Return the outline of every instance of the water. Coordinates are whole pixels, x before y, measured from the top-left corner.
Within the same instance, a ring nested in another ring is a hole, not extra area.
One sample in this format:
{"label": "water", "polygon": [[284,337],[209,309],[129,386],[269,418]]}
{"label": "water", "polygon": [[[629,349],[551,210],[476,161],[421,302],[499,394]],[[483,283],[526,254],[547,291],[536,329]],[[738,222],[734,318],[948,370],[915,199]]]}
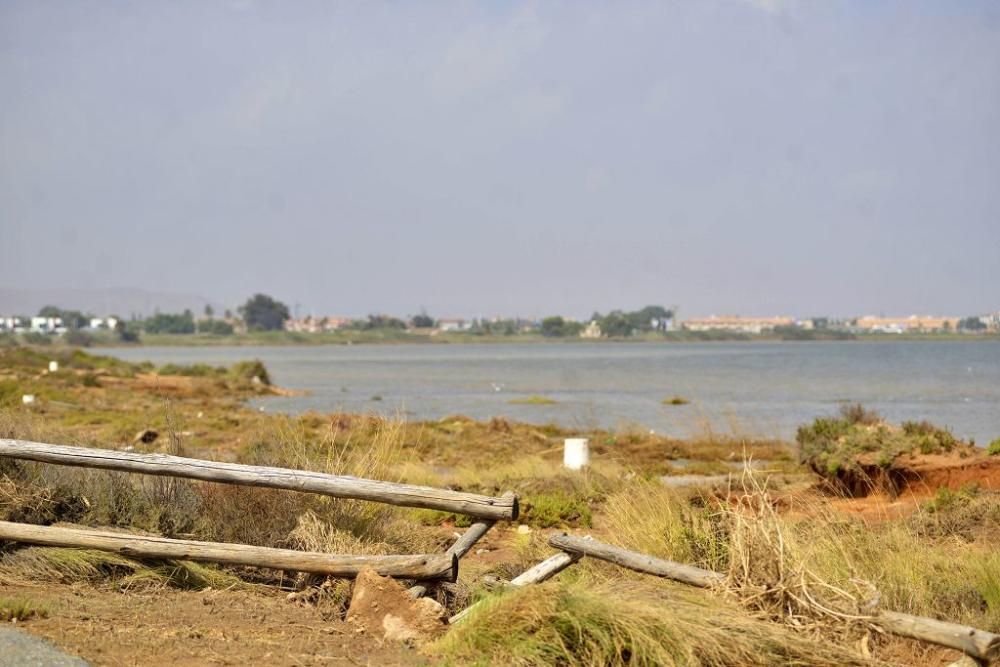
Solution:
{"label": "water", "polygon": [[[463,414],[479,419],[501,416],[536,423],[553,422],[577,428],[637,426],[680,437],[711,429],[720,432],[792,438],[796,427],[819,415],[833,414],[844,401],[859,401],[891,420],[926,419],[983,445],[1000,436],[1000,342],[887,342],[665,343],[404,345],[296,347],[151,347],[102,350],[128,360],[149,360],[155,362],[228,364],[245,359],[262,359],[277,385],[310,392],[306,396],[269,398],[254,402],[269,411],[340,411],[406,415],[410,419],[437,419],[448,414]],[[512,405],[508,400],[529,395],[541,395],[557,400],[555,405]],[[692,402],[685,406],[664,406],[662,399],[679,394]]]}

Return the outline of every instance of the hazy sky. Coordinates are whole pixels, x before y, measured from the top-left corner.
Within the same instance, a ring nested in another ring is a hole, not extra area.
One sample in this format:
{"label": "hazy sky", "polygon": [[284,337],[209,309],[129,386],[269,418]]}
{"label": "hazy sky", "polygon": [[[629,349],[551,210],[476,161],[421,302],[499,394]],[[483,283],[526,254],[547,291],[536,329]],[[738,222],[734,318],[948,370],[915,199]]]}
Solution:
{"label": "hazy sky", "polygon": [[657,303],[680,306],[682,314],[968,314],[1000,309],[1000,2],[764,1],[622,3],[558,2],[36,2],[0,2],[0,285],[11,287],[133,287],[197,293],[231,305],[260,290],[319,314],[416,313],[422,305],[433,315],[570,314]]}

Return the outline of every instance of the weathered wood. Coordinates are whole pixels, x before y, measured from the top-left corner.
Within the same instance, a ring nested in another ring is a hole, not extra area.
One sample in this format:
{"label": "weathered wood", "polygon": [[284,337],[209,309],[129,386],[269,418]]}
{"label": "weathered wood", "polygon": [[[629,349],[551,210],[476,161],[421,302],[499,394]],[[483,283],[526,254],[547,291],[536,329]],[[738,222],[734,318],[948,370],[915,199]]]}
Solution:
{"label": "weathered wood", "polygon": [[[552,577],[579,560],[583,554],[560,552],[535,565],[505,584],[506,587],[518,588],[531,584],[540,583]],[[449,624],[456,624],[470,614],[480,603],[477,602],[449,618]]]}
{"label": "weathered wood", "polygon": [[[487,520],[474,523],[447,550],[446,553],[455,555],[457,558],[461,558],[488,532],[495,522]],[[418,584],[411,587],[408,591],[412,597],[417,598],[424,596],[427,592],[427,586],[422,584]]]}
{"label": "weathered wood", "polygon": [[519,587],[531,584],[540,583],[552,577],[579,560],[582,554],[564,553],[554,555],[530,568],[510,581],[510,585]]}
{"label": "weathered wood", "polygon": [[988,663],[1000,659],[1000,635],[984,631],[968,626],[891,611],[881,611],[874,621],[885,630],[894,634],[930,642],[962,651],[968,655]]}
{"label": "weathered wood", "polygon": [[218,462],[160,454],[148,454],[81,447],[55,445],[0,438],[0,456],[71,466],[77,466],[244,485],[311,492],[342,498],[369,500],[388,504],[448,511],[484,519],[516,519],[519,510],[517,496],[513,494],[493,497],[429,487],[380,481],[308,471]]}
{"label": "weathered wood", "polygon": [[444,554],[371,556],[340,555],[221,543],[201,542],[149,536],[139,536],[102,531],[22,524],[0,521],[0,539],[43,546],[86,548],[118,553],[128,557],[201,561],[233,565],[241,565],[308,572],[346,578],[354,577],[362,568],[371,567],[381,575],[409,579],[442,579],[453,581],[457,578],[458,559],[454,555]]}
{"label": "weathered wood", "polygon": [[491,528],[495,522],[493,521],[479,521],[471,525],[449,548],[447,552],[455,555],[461,559]]}
{"label": "weathered wood", "polygon": [[564,534],[557,534],[550,537],[548,541],[551,546],[565,551],[589,556],[614,563],[629,569],[675,580],[699,587],[710,587],[723,581],[726,577],[719,573],[688,565],[662,559],[617,547],[596,540],[582,538]]}
{"label": "weathered wood", "polygon": [[[888,632],[960,650],[977,659],[988,662],[1000,659],[1000,636],[968,626],[891,611],[881,611],[873,618],[874,622]],[[573,553],[590,556],[611,562],[630,569],[663,577],[700,587],[709,588],[723,581],[726,575],[698,567],[677,563],[630,551],[594,540],[565,535],[553,535],[548,539],[551,546]]]}

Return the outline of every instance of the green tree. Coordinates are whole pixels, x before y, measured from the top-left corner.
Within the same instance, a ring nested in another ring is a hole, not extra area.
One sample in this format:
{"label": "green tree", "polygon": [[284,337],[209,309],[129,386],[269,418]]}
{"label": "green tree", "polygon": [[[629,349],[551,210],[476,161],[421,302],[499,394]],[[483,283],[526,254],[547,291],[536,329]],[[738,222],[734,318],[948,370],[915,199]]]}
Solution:
{"label": "green tree", "polygon": [[267,295],[259,293],[251,297],[244,305],[239,307],[238,311],[246,324],[248,329],[257,331],[278,330],[282,329],[284,322],[290,319],[290,314],[287,306]]}
{"label": "green tree", "polygon": [[146,333],[155,334],[193,334],[196,328],[193,316],[190,310],[186,310],[183,314],[170,314],[158,313],[147,319],[143,322],[143,329]]}
{"label": "green tree", "polygon": [[958,329],[966,331],[981,331],[987,329],[987,325],[979,318],[974,316],[970,316],[961,320],[958,324]]}
{"label": "green tree", "polygon": [[197,329],[199,333],[203,333],[222,336],[234,334],[234,327],[229,323],[223,320],[207,319],[209,320],[203,320],[197,323]]}
{"label": "green tree", "polygon": [[90,318],[78,310],[68,310],[62,309],[56,306],[49,305],[40,309],[38,316],[43,317],[47,317],[60,318],[67,329],[78,329],[88,327]]}
{"label": "green tree", "polygon": [[541,323],[541,332],[544,337],[569,337],[578,335],[584,326],[580,323],[566,320],[560,316],[552,316],[543,319]]}
{"label": "green tree", "polygon": [[204,308],[204,316],[208,319],[212,319],[215,313],[213,308],[210,304],[206,304]]}
{"label": "green tree", "polygon": [[421,311],[421,313],[412,317],[410,322],[413,327],[418,328],[431,328],[435,326],[435,320],[424,311]]}
{"label": "green tree", "polygon": [[116,321],[115,332],[119,340],[124,343],[135,343],[139,342],[139,327],[137,322],[131,322],[127,324],[122,319],[115,316]]}

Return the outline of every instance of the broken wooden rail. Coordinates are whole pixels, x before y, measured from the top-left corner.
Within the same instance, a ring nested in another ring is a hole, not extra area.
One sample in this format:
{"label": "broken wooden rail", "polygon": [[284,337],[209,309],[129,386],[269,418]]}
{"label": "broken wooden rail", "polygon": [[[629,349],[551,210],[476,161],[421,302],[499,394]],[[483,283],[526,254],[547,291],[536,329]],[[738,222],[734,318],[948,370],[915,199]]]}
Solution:
{"label": "broken wooden rail", "polygon": [[199,561],[233,565],[241,565],[307,572],[353,579],[363,568],[370,567],[380,575],[410,579],[435,579],[456,581],[459,560],[452,554],[388,555],[376,556],[342,555],[233,544],[171,539],[153,536],[143,536],[95,530],[31,525],[0,521],[0,539],[36,545],[58,547],[87,548],[116,553],[129,557]]}
{"label": "broken wooden rail", "polygon": [[[473,524],[448,549],[445,553],[453,555],[458,559],[462,558],[494,525],[494,521],[480,521]],[[421,583],[409,588],[409,592],[412,597],[417,598],[424,596],[427,592],[427,587]]]}
{"label": "broken wooden rail", "polygon": [[342,498],[374,501],[394,505],[447,511],[482,519],[516,519],[519,513],[518,498],[513,494],[495,497],[430,487],[372,480],[310,471],[219,462],[161,454],[149,454],[83,447],[57,445],[9,439],[0,439],[0,456],[60,465],[85,467],[162,476],[169,476],[242,485],[310,492]]}
{"label": "broken wooden rail", "polygon": [[[987,663],[1000,659],[1000,635],[959,624],[892,611],[877,611],[871,618],[872,622],[888,632],[956,649],[976,659]],[[549,545],[566,553],[591,557],[610,562],[636,571],[667,578],[698,587],[709,588],[722,583],[726,577],[718,572],[657,558],[590,539],[563,534],[549,536]]]}
{"label": "broken wooden rail", "polygon": [[[506,587],[519,588],[531,584],[540,583],[554,576],[579,560],[583,554],[560,552],[535,565],[505,584]],[[477,602],[449,618],[448,622],[453,625],[459,622],[469,615],[481,602]]]}

